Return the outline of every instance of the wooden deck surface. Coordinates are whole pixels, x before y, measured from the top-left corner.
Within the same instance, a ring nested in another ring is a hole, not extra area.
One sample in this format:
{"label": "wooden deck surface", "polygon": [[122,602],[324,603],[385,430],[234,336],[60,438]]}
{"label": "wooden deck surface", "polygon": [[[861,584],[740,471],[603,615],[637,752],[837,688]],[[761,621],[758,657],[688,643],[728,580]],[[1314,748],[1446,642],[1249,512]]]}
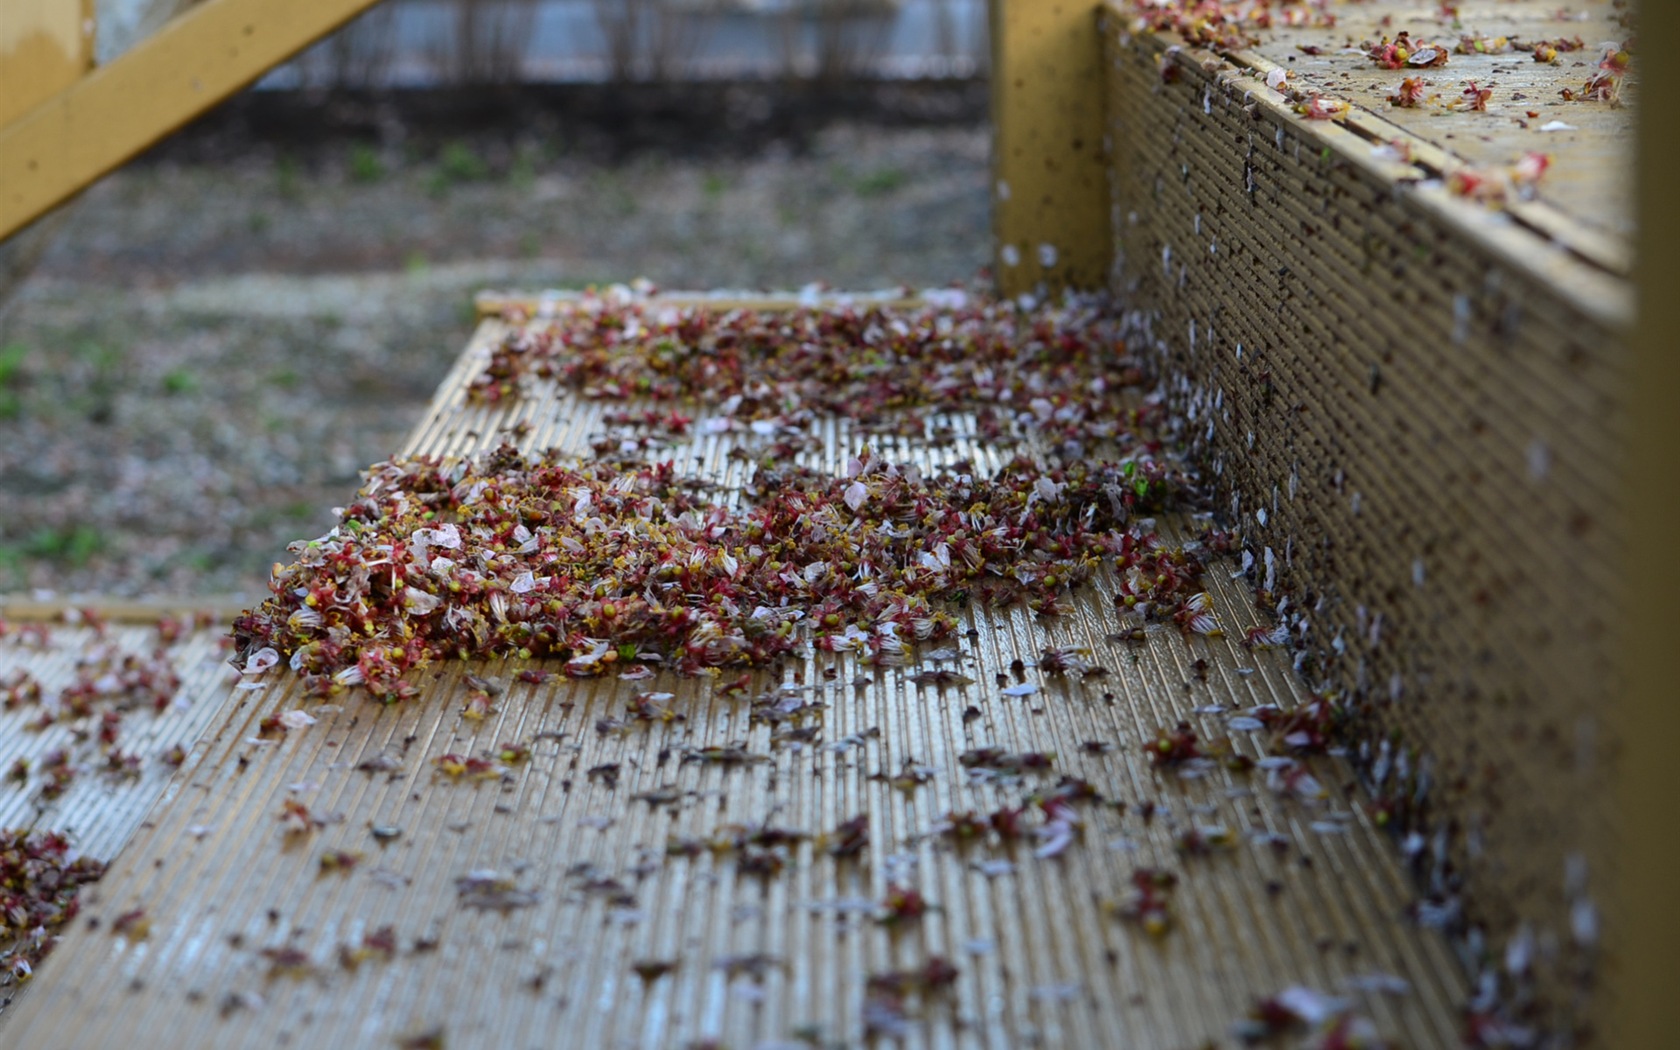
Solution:
{"label": "wooden deck surface", "polygon": [[[1250,93],[1307,100],[1316,95],[1353,106],[1346,115],[1322,122],[1347,129],[1374,149],[1399,147],[1401,162],[1388,150],[1381,154],[1397,183],[1448,181],[1453,172],[1466,171],[1500,182],[1527,153],[1547,156],[1549,165],[1537,183],[1507,197],[1497,211],[1524,231],[1536,233],[1595,267],[1625,280],[1632,272],[1634,103],[1638,96],[1637,70],[1622,79],[1618,103],[1581,98],[1606,51],[1634,38],[1617,4],[1597,3],[1562,8],[1544,0],[1492,0],[1436,5],[1396,0],[1334,5],[1323,12],[1300,12],[1300,25],[1280,18],[1269,29],[1243,24],[1241,32],[1259,41],[1251,46],[1211,48],[1232,71],[1261,81]],[[1449,52],[1444,66],[1387,69],[1367,55],[1371,45],[1394,39],[1403,31],[1415,45],[1434,45]],[[1559,53],[1555,62],[1536,62],[1532,47],[1542,41],[1579,41],[1580,49]],[[1391,102],[1405,78],[1419,78],[1423,93],[1411,106]],[[1124,0],[1111,0],[1106,9],[1120,26],[1134,25],[1135,7]],[[1468,106],[1464,93],[1471,83],[1490,92],[1479,110]],[[1289,74],[1281,85],[1266,80],[1274,70]],[[1170,44],[1179,34],[1168,31],[1161,38]]]}
{"label": "wooden deck surface", "polygon": [[[1456,942],[1475,955],[1486,945],[1548,944],[1522,975],[1501,977],[1500,1000],[1538,1029],[1562,1033],[1601,1029],[1616,997],[1608,935],[1573,917],[1599,914],[1620,847],[1612,790],[1621,747],[1609,717],[1623,694],[1616,624],[1625,621],[1623,491],[1611,469],[1629,449],[1630,209],[1622,179],[1634,143],[1632,106],[1563,99],[1595,73],[1604,46],[1629,39],[1614,3],[1570,5],[1586,22],[1531,2],[1296,5],[1293,15],[1337,24],[1260,31],[1257,45],[1197,47],[1174,27],[1139,33],[1134,2],[1106,4],[1116,210],[1124,216],[1117,284],[1154,315],[1159,367],[1178,374],[1175,409],[1207,424],[1199,454],[1222,471],[1222,501],[1242,509],[1247,543],[1295,546],[1283,586],[1314,597],[1309,633],[1329,679],[1362,711],[1353,731],[1372,749],[1387,739],[1417,747],[1433,773],[1432,805],[1410,827],[1446,844],[1432,878],[1473,919]],[[1531,150],[1552,155],[1532,199],[1466,196],[1464,175],[1500,176]],[[1445,66],[1389,71],[1365,55],[1366,43],[1401,33],[1453,49]],[[1582,39],[1583,47],[1543,66],[1526,53],[1460,54],[1461,36]],[[1418,107],[1394,107],[1387,99],[1407,76],[1429,81]],[[1451,107],[1470,79],[1491,92],[1485,112]],[[1570,726],[1554,752],[1531,733],[1540,725]],[[1623,94],[1632,99],[1642,59],[1635,58]],[[1490,952],[1482,979],[1491,987],[1499,950]],[[1555,120],[1581,131],[1540,131]],[[1559,622],[1593,626],[1553,634]]]}
{"label": "wooden deck surface", "polygon": [[[912,998],[913,1023],[887,1046],[1182,1047],[1233,1043],[1231,1029],[1259,999],[1298,985],[1345,997],[1387,1037],[1409,1047],[1455,1045],[1466,984],[1443,939],[1403,917],[1413,896],[1395,844],[1372,823],[1342,758],[1307,759],[1329,798],[1313,803],[1269,789],[1267,773],[1205,768],[1189,778],[1151,766],[1144,744],[1180,720],[1258,760],[1264,734],[1231,728],[1229,719],[1258,704],[1298,705],[1307,698],[1284,653],[1246,650],[1237,640],[1258,621],[1235,565],[1215,563],[1206,580],[1226,636],[1193,639],[1169,627],[1138,643],[1109,641],[1114,615],[1100,595],[1088,592],[1060,619],[970,611],[957,665],[973,684],[918,688],[909,676],[931,662],[877,670],[842,654],[813,654],[753,683],[748,696],[780,689],[822,705],[820,739],[789,746],[709,679],[515,681],[513,662],[453,666],[414,700],[389,707],[356,693],[320,707],[280,668],[241,690],[223,674],[190,680],[186,710],[216,714],[145,821],[123,809],[132,837],[27,995],[0,1016],[5,1043],[18,1046],[279,1046],[621,1047],[861,1045],[868,978],[945,958],[959,971],[948,993]],[[603,406],[540,388],[497,408],[468,403],[463,395],[505,322],[486,320],[404,452],[468,455],[514,438],[522,448],[586,452]],[[1010,805],[1065,773],[1085,778],[1105,797],[1065,854],[1037,857],[1034,840],[955,847],[932,832],[945,813]],[[869,846],[841,859],[804,840],[778,877],[747,875],[725,853],[667,854],[668,838],[707,838],[728,824],[781,826],[821,835],[867,813]],[[1173,929],[1158,939],[1116,916],[1140,867],[1176,872]],[[533,757],[496,780],[455,781],[437,773],[430,759],[444,752],[475,753],[514,739],[534,741]],[[983,470],[1003,462],[958,415],[955,448],[872,439],[888,457],[925,464],[969,457]],[[1053,771],[998,778],[969,776],[958,756],[981,746],[1055,753]],[[595,726],[647,688],[672,691],[687,719],[603,735]],[[674,453],[728,486],[744,480],[731,432],[696,437]],[[893,931],[873,921],[889,882],[917,888],[934,907],[920,923]],[[837,470],[866,440],[841,421],[820,421],[810,465]],[[1040,650],[1083,645],[1110,674],[1082,681],[1036,671]],[[508,683],[487,721],[462,718],[466,672]],[[327,823],[304,836],[284,834],[277,818],[287,800],[301,800]],[[1184,856],[1174,842],[1189,828],[1229,832],[1231,848]],[[257,732],[266,715],[308,709],[319,722],[277,737]],[[113,935],[111,917],[144,908],[149,936]],[[705,749],[738,745],[753,759],[737,767],[699,760]],[[319,858],[336,849],[364,857],[349,872],[324,872]],[[911,792],[888,781],[909,763],[932,774]],[[92,796],[58,818],[82,827],[103,803]],[[362,950],[365,937],[389,926],[395,953]],[[1004,696],[996,676],[1040,686],[1031,696]],[[478,894],[474,877],[502,888]]]}
{"label": "wooden deck surface", "polygon": [[[1563,6],[1538,0],[1481,0],[1457,4],[1458,18],[1443,18],[1426,3],[1386,2],[1337,5],[1335,28],[1279,27],[1269,32],[1254,53],[1293,72],[1304,84],[1372,110],[1395,127],[1469,163],[1490,168],[1506,167],[1530,150],[1551,154],[1553,164],[1537,187],[1538,198],[1584,224],[1626,243],[1633,231],[1633,81],[1630,77],[1623,106],[1563,98],[1565,88],[1578,94],[1597,69],[1604,50],[1634,35],[1614,20],[1623,12],[1607,2]],[[1395,36],[1403,30],[1415,41],[1442,45],[1451,52],[1445,66],[1389,71],[1356,51],[1361,43]],[[1559,54],[1555,63],[1537,63],[1531,51],[1514,48],[1490,54],[1456,50],[1465,40],[1495,47],[1501,38],[1521,43],[1580,38],[1583,48]],[[1388,100],[1404,77],[1421,77],[1427,84],[1425,99],[1414,107],[1395,106]],[[1484,112],[1455,107],[1469,81],[1491,91]]]}
{"label": "wooden deck surface", "polygon": [[[163,759],[173,746],[189,750],[209,723],[235,677],[220,644],[226,628],[222,623],[187,629],[172,643],[161,642],[155,623],[112,622],[101,633],[84,624],[16,619],[16,610],[8,608],[11,635],[0,642],[0,681],[10,681],[21,672],[32,676],[50,697],[73,683],[80,668],[111,654],[135,656],[157,666],[165,664],[182,680],[173,701],[157,712],[140,703],[125,711],[118,748],[140,760],[133,775],[102,772],[92,743],[80,739],[74,726],[61,722],[41,730],[28,727],[40,714],[40,707],[26,704],[0,710],[0,768],[11,771],[20,760],[29,763],[30,775],[24,782],[9,779],[0,789],[0,827],[49,829],[69,834],[84,854],[102,859],[115,855],[134,833],[145,813],[164,791],[175,769]],[[43,794],[45,758],[58,751],[67,752],[78,773],[60,795]],[[46,632],[35,636],[18,630],[25,623],[39,624]]]}

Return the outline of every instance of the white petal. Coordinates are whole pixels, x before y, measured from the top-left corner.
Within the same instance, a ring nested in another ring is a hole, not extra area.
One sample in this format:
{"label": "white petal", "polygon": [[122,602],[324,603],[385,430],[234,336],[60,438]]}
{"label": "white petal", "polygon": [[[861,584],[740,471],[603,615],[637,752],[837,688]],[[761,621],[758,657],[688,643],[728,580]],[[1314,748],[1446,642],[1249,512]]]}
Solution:
{"label": "white petal", "polygon": [[365,676],[359,665],[351,665],[335,673],[333,677],[336,682],[347,687],[359,685],[365,683]]}
{"label": "white petal", "polygon": [[271,647],[263,647],[250,655],[242,673],[249,675],[260,675],[278,664],[280,660],[278,652]]}
{"label": "white petal", "polygon": [[1295,986],[1286,989],[1276,997],[1277,1003],[1300,1018],[1309,1025],[1317,1025],[1344,1011],[1348,1007],[1345,1001],[1303,986]]}
{"label": "white petal", "polygon": [[404,589],[403,597],[403,605],[406,611],[415,615],[425,615],[435,610],[441,603],[441,598],[411,586]]}
{"label": "white petal", "polygon": [[458,527],[452,523],[433,528],[418,529],[411,538],[416,545],[434,546],[449,549],[458,549],[461,545],[461,539]]}
{"label": "white petal", "polygon": [[291,710],[280,715],[278,721],[288,729],[302,729],[317,723],[317,719],[303,710]]}
{"label": "white petal", "polygon": [[1074,839],[1074,828],[1067,821],[1053,821],[1039,832],[1046,838],[1046,842],[1035,850],[1035,856],[1042,858],[1052,857],[1064,852]]}

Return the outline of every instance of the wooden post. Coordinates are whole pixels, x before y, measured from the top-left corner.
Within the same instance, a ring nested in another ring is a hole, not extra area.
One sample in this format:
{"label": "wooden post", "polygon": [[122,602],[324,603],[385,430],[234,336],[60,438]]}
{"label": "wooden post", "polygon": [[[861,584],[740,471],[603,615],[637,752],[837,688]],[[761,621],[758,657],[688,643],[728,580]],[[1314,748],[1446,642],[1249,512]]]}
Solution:
{"label": "wooden post", "polygon": [[[74,84],[94,67],[94,39],[93,0],[0,0],[0,128],[54,95]],[[67,218],[67,210],[59,209],[10,239],[0,233],[0,310],[29,276]]]}
{"label": "wooden post", "polygon": [[1064,288],[1095,289],[1108,284],[1113,254],[1104,125],[1105,93],[1096,3],[1085,0],[991,0],[993,156],[993,266],[998,290],[1005,295]]}
{"label": "wooden post", "polygon": [[[264,72],[374,4],[378,0],[206,0],[177,16],[115,61],[81,77],[0,126],[0,241],[260,76]],[[23,0],[24,7],[56,7],[55,0]],[[6,22],[16,0],[0,0]]]}
{"label": "wooden post", "polygon": [[1662,0],[1638,4],[1642,60],[1636,66],[1640,80],[1637,252],[1638,315],[1630,388],[1631,442],[1623,486],[1630,520],[1624,575],[1630,594],[1623,625],[1627,679],[1620,720],[1620,851],[1607,983],[1604,1047],[1652,1048],[1673,1046],[1680,1027],[1680,840],[1675,833],[1675,803],[1680,794],[1680,664],[1672,635],[1680,604],[1680,413],[1680,365],[1675,333],[1680,330],[1680,300],[1672,293],[1680,280],[1680,204],[1672,182],[1680,157],[1664,102],[1680,90],[1680,73],[1662,60],[1663,41],[1680,42],[1680,7]]}
{"label": "wooden post", "polygon": [[93,65],[93,0],[6,0],[0,7],[0,127],[82,78]]}

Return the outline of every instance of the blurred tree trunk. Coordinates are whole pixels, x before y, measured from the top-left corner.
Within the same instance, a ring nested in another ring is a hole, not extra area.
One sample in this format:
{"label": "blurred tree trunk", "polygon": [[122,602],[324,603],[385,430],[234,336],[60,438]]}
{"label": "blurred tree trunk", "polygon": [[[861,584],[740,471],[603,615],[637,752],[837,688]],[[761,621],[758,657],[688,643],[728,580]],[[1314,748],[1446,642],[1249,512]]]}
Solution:
{"label": "blurred tree trunk", "polygon": [[607,49],[608,77],[614,83],[628,83],[636,78],[642,23],[650,5],[648,0],[591,0],[596,21],[606,41]]}
{"label": "blurred tree trunk", "polygon": [[937,56],[951,62],[959,57],[961,49],[957,39],[957,28],[951,0],[931,0],[933,8],[934,32],[934,51]]}
{"label": "blurred tree trunk", "polygon": [[397,16],[395,4],[386,3],[371,9],[295,58],[300,85],[304,87],[365,89],[389,86],[391,71],[397,54],[396,25]]}
{"label": "blurred tree trunk", "polygon": [[432,41],[431,56],[435,68],[445,82],[461,86],[510,83],[523,79],[523,65],[534,27],[538,0],[454,0],[450,27]]}
{"label": "blurred tree trunk", "polygon": [[[778,17],[779,40],[784,73],[790,77],[806,76],[806,70],[818,80],[830,82],[866,76],[872,73],[899,13],[899,0],[797,0],[785,8]],[[812,42],[813,54],[808,64],[803,53],[806,38]]]}
{"label": "blurred tree trunk", "polygon": [[722,0],[591,0],[596,22],[607,42],[608,78],[614,83],[627,83],[641,79],[663,82],[675,81],[690,71],[691,62],[723,14]]}
{"label": "blurred tree trunk", "polygon": [[657,82],[671,82],[694,73],[693,65],[697,54],[701,50],[721,19],[724,11],[723,0],[654,0],[655,16],[649,26],[647,76]]}

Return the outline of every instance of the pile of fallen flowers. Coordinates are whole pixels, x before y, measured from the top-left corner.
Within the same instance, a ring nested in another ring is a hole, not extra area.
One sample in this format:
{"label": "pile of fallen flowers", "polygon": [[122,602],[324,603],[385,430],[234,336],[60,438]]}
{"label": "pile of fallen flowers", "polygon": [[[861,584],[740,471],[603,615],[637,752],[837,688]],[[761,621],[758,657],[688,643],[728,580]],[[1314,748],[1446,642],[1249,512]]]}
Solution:
{"label": "pile of fallen flowers", "polygon": [[960,464],[929,474],[864,452],[835,477],[801,469],[778,474],[774,485],[750,486],[742,504],[714,496],[664,463],[568,461],[552,455],[527,457],[505,446],[477,460],[388,462],[369,471],[363,490],[328,536],[292,546],[298,560],[274,570],[269,601],[235,620],[236,666],[258,673],[285,659],[322,696],[358,685],[387,702],[413,694],[405,673],[441,659],[498,656],[563,659],[569,675],[645,677],[659,667],[690,675],[714,668],[763,666],[804,647],[860,653],[873,664],[901,664],[910,645],[953,635],[966,602],[997,609],[1022,604],[1046,616],[1063,611],[1069,594],[1105,568],[1112,572],[1114,601],[1129,618],[1175,620],[1188,631],[1214,631],[1199,583],[1202,567],[1197,551],[1164,543],[1148,518],[1186,493],[1185,477],[1151,457],[1053,468],[1019,458],[987,478]]}
{"label": "pile of fallen flowers", "polygon": [[257,674],[284,659],[322,696],[360,685],[387,702],[413,694],[406,673],[441,659],[498,656],[560,659],[571,676],[762,667],[805,648],[858,652],[872,664],[900,664],[915,643],[950,637],[967,604],[996,609],[1022,604],[1044,616],[1065,611],[1070,593],[1106,569],[1116,605],[1129,623],[1166,618],[1195,633],[1217,630],[1201,592],[1198,550],[1165,544],[1146,515],[1198,504],[1201,495],[1147,433],[1160,401],[1129,394],[1145,377],[1126,353],[1120,313],[1102,297],[1072,297],[1051,305],[992,300],[947,290],[914,307],[832,305],[779,311],[682,307],[628,294],[589,295],[542,321],[516,324],[470,392],[488,400],[531,394],[533,377],[588,398],[623,402],[608,418],[683,433],[693,422],[668,402],[706,406],[697,429],[715,432],[747,424],[806,430],[817,414],[894,427],[922,411],[971,413],[979,439],[994,445],[1029,437],[1048,459],[1020,456],[988,476],[966,462],[926,470],[863,450],[834,475],[770,458],[740,493],[724,493],[663,463],[636,458],[528,456],[507,445],[472,460],[419,459],[378,465],[330,534],[290,548],[297,560],[274,570],[269,601],[235,621],[236,665]]}
{"label": "pile of fallen flowers", "polygon": [[[1054,441],[1114,438],[1126,429],[1127,420],[1115,410],[1114,392],[1139,385],[1144,377],[1119,334],[1120,316],[1101,300],[1087,297],[1029,308],[1012,301],[974,298],[950,291],[919,307],[845,306],[717,310],[701,304],[677,305],[626,296],[587,296],[546,320],[518,325],[494,347],[484,371],[468,387],[469,398],[491,402],[530,394],[533,380],[546,380],[588,399],[708,406],[720,410],[711,425],[727,427],[772,421],[797,424],[819,415],[856,420],[866,428],[903,430],[906,411],[973,411],[980,436],[995,442],[1028,436]],[[610,415],[610,421],[684,434],[693,419],[672,409]]]}
{"label": "pile of fallen flowers", "polygon": [[105,865],[90,858],[80,857],[64,837],[51,832],[0,829],[0,985],[27,980],[56,942],[55,932],[75,917],[78,911],[77,895],[82,886],[100,879]]}

